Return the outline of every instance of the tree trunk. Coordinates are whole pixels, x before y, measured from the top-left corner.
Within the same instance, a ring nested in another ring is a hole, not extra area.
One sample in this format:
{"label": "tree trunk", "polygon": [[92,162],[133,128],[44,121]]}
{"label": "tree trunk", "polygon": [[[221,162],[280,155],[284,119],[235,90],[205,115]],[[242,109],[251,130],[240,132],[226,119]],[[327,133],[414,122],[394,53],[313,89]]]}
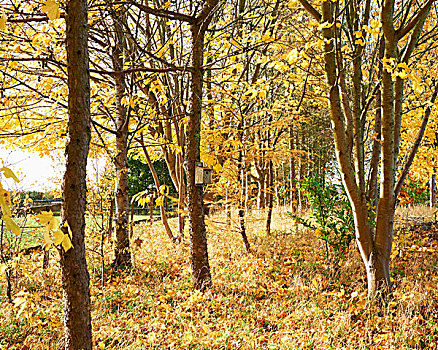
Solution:
{"label": "tree trunk", "polygon": [[[277,212],[281,204],[280,202],[279,189],[278,184],[278,180],[279,176],[278,175],[278,171],[276,167],[274,170],[274,178],[276,179],[275,184],[275,194],[276,202]],[[271,186],[274,187],[274,185],[272,182]]]}
{"label": "tree trunk", "polygon": [[[244,243],[246,252],[249,253],[251,252],[250,245],[246,234],[245,217],[244,202],[246,189],[244,185],[245,173],[245,167],[243,157],[243,150],[241,149],[239,150],[238,167],[238,182],[241,186],[241,192],[240,196],[238,212],[240,228],[240,232]],[[240,123],[239,132],[239,139],[242,144],[242,126]]]}
{"label": "tree trunk", "polygon": [[273,207],[273,195],[272,191],[273,181],[273,164],[272,160],[269,160],[268,175],[268,190],[267,194],[268,198],[267,197],[268,203],[268,209],[266,225],[266,234],[270,236],[271,230],[272,213]]}
{"label": "tree trunk", "polygon": [[89,72],[87,2],[83,0],[71,0],[67,2],[66,33],[68,83],[69,92],[68,99],[68,139],[66,147],[66,168],[63,181],[62,215],[62,224],[67,223],[71,232],[63,225],[64,232],[70,236],[73,247],[65,252],[60,247],[60,261],[62,272],[62,279],[64,306],[65,349],[92,349],[92,340],[90,306],[89,274],[87,268],[84,237],[85,233],[86,185],[86,166],[91,136],[90,115],[90,95]]}
{"label": "tree trunk", "polygon": [[436,174],[434,173],[431,178],[430,183],[430,207],[436,207],[436,192],[437,194],[436,187]]}
{"label": "tree trunk", "polygon": [[266,186],[265,177],[265,172],[263,171],[257,181],[258,185],[258,192],[257,205],[257,209],[263,209],[265,208],[266,196],[266,189],[265,184]]}
{"label": "tree trunk", "polygon": [[[115,168],[116,181],[115,188],[115,256],[113,265],[120,267],[128,267],[132,266],[129,239],[129,209],[128,186],[127,176],[128,162],[127,158],[128,148],[128,135],[129,117],[126,109],[122,102],[124,96],[126,91],[125,78],[123,74],[114,75],[116,104],[116,145]],[[126,45],[124,35],[124,29],[121,22],[123,19],[119,11],[113,14],[115,44],[112,49],[112,56],[113,66],[115,71],[122,71],[124,66],[124,61],[123,57]]]}
{"label": "tree trunk", "polygon": [[291,152],[289,161],[290,169],[290,200],[291,212],[294,213],[296,212],[297,208],[298,201],[297,200],[298,195],[297,191],[296,170],[296,163],[295,156],[292,151],[294,151],[296,146],[295,139],[292,126],[290,126],[289,131],[290,132],[289,137],[289,147]]}
{"label": "tree trunk", "polygon": [[200,160],[200,147],[203,83],[203,72],[204,36],[209,22],[205,18],[205,23],[192,23],[190,27],[192,39],[192,60],[193,68],[191,76],[191,110],[188,115],[187,122],[186,139],[187,145],[186,150],[187,172],[187,188],[188,210],[190,241],[192,276],[194,288],[200,290],[204,290],[211,286],[211,276],[208,256],[206,230],[204,219],[203,196],[202,187],[195,184],[195,171],[196,165]]}
{"label": "tree trunk", "polygon": [[111,240],[111,236],[113,231],[113,225],[114,207],[114,198],[110,198],[110,210],[108,222],[108,238],[109,236]]}
{"label": "tree trunk", "polygon": [[185,202],[185,198],[186,188],[183,174],[183,170],[182,159],[181,155],[177,155],[177,165],[179,182],[178,197],[178,231],[179,239],[182,240],[184,234],[185,214],[184,216]]}

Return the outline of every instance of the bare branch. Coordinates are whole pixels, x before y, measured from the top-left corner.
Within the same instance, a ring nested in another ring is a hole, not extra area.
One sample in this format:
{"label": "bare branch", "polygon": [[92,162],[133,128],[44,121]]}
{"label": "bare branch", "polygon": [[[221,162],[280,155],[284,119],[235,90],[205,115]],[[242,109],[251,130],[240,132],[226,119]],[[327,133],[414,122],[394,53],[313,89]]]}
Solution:
{"label": "bare branch", "polygon": [[416,15],[416,16],[409,21],[410,22],[406,24],[406,26],[399,28],[396,32],[396,40],[398,41],[401,39],[411,31],[428,11],[435,0],[429,0],[420,10]]}
{"label": "bare branch", "polygon": [[319,22],[321,22],[322,15],[306,0],[299,0],[299,1],[301,4],[308,12],[313,17]]}

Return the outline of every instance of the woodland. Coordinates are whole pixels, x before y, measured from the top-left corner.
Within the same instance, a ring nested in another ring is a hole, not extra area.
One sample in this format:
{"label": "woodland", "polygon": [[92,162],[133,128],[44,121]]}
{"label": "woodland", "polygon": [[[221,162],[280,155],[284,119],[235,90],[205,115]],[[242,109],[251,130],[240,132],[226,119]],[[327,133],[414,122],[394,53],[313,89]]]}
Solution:
{"label": "woodland", "polygon": [[0,171],[0,349],[438,349],[438,225],[436,215],[436,178],[438,135],[437,102],[438,4],[433,0],[53,0],[0,0],[0,144],[5,149],[20,149],[41,156],[64,159],[63,177],[54,191],[43,193],[19,190],[20,176],[2,159]]}

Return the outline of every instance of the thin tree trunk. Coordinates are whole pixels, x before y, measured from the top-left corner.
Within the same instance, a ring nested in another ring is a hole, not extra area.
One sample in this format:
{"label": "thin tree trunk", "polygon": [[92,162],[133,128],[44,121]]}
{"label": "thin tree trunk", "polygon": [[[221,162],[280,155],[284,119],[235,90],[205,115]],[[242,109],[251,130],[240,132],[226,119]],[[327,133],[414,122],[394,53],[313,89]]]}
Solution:
{"label": "thin tree trunk", "polygon": [[226,221],[226,225],[229,226],[231,225],[231,206],[229,202],[228,195],[228,183],[227,185],[225,197],[225,207]]}
{"label": "thin tree trunk", "polygon": [[134,224],[133,226],[134,220],[134,202],[131,203],[130,214],[130,223],[129,221],[130,229],[130,238],[132,238],[133,234],[133,230]]}
{"label": "thin tree trunk", "polygon": [[[244,202],[246,189],[244,185],[244,181],[246,174],[242,147],[239,151],[238,162],[238,178],[237,180],[241,187],[240,199],[239,202],[238,213],[240,229],[240,233],[245,246],[246,252],[249,253],[251,252],[250,245],[246,234],[245,217]],[[238,132],[238,137],[241,145],[243,143],[243,120],[239,123]]]}
{"label": "thin tree trunk", "polygon": [[110,198],[110,210],[108,224],[108,236],[111,237],[113,230],[113,224],[114,206],[114,198]]}
{"label": "thin tree trunk", "polygon": [[[126,90],[125,81],[125,77],[122,73],[114,76],[115,87],[116,113],[116,145],[115,168],[116,181],[115,188],[115,241],[116,245],[113,265],[121,267],[129,267],[132,265],[130,252],[129,227],[129,209],[128,186],[127,176],[128,162],[127,158],[128,148],[128,135],[129,117],[126,109],[122,102]],[[113,66],[115,71],[122,71],[124,66],[124,61],[123,57],[126,44],[124,35],[123,20],[123,16],[119,10],[113,14],[115,44],[112,49],[112,56]]]}
{"label": "thin tree trunk", "polygon": [[184,232],[185,216],[183,212],[185,208],[185,184],[183,175],[183,171],[182,160],[181,155],[177,155],[177,167],[179,176],[178,203],[178,232],[180,239],[182,239],[184,234]]}
{"label": "thin tree trunk", "polygon": [[437,192],[436,187],[436,175],[434,172],[431,177],[430,184],[430,207],[436,207],[436,196]]}
{"label": "thin tree trunk", "polygon": [[291,152],[289,160],[290,170],[290,199],[291,213],[295,213],[297,209],[298,200],[297,202],[297,192],[296,169],[296,163],[295,156],[293,153],[294,149],[295,151],[296,144],[292,126],[290,126],[289,129],[289,147]]}
{"label": "thin tree trunk", "polygon": [[152,225],[153,219],[153,205],[155,198],[155,196],[154,196],[150,198],[150,204],[149,202],[150,206],[149,210],[150,218],[150,222]]}
{"label": "thin tree trunk", "polygon": [[[156,172],[143,141],[143,135],[141,135],[141,139],[139,140],[141,145],[148,165],[153,177],[156,189],[158,194],[160,193],[160,184],[157,173]],[[166,231],[166,233],[171,241],[175,243],[177,241],[176,240],[168,223],[167,216],[165,210],[164,203],[164,199],[160,204],[160,209],[161,219]]]}
{"label": "thin tree trunk", "polygon": [[268,179],[269,177],[268,186],[268,193],[267,191],[268,197],[268,210],[266,224],[266,234],[270,236],[271,230],[272,213],[273,207],[273,195],[272,191],[273,181],[273,164],[272,160],[269,160],[268,173]]}
{"label": "thin tree trunk", "polygon": [[[242,165],[239,173],[240,175],[238,180],[242,187],[241,192],[241,194],[239,202],[239,208],[238,212],[240,228],[240,232],[244,243],[246,252],[249,253],[251,252],[250,245],[246,234],[245,217],[244,203],[245,193],[244,181],[245,173],[245,169]],[[243,151],[239,151],[240,155]],[[241,156],[238,157],[241,158]]]}
{"label": "thin tree trunk", "polygon": [[[209,8],[213,3],[205,2],[203,10],[203,18],[201,22],[196,21],[190,25],[192,41],[192,64],[193,66],[191,76],[191,109],[187,119],[186,141],[187,187],[188,210],[190,241],[192,276],[194,288],[200,290],[204,290],[211,286],[211,276],[208,256],[206,230],[204,219],[203,196],[202,187],[195,184],[195,169],[198,162],[200,162],[200,146],[203,86],[203,70],[204,40],[205,32],[211,19],[211,12],[214,8]],[[213,0],[215,6],[218,2]]]}
{"label": "thin tree trunk", "polygon": [[[278,212],[281,203],[280,202],[279,192],[278,183],[278,171],[276,167],[274,170],[274,178],[276,179],[275,184],[275,192],[276,204],[277,210]],[[273,186],[274,188],[274,186],[273,182],[271,186]]]}
{"label": "thin tree trunk", "polygon": [[257,209],[263,209],[265,208],[266,196],[266,189],[265,184],[266,186],[265,175],[265,171],[263,171],[257,181],[258,185],[258,194]]}
{"label": "thin tree trunk", "polygon": [[[69,117],[67,131],[68,136],[66,148],[66,167],[62,187],[63,193],[61,214],[64,233],[70,236],[73,247],[65,252],[61,246],[60,251],[60,262],[62,273],[62,281],[64,305],[65,349],[92,349],[92,340],[90,306],[89,274],[87,268],[84,237],[85,233],[86,185],[86,169],[89,146],[91,135],[90,112],[90,93],[89,74],[87,1],[81,0],[69,0],[67,3],[66,32],[68,87],[68,113]],[[68,222],[69,230],[63,225]]]}

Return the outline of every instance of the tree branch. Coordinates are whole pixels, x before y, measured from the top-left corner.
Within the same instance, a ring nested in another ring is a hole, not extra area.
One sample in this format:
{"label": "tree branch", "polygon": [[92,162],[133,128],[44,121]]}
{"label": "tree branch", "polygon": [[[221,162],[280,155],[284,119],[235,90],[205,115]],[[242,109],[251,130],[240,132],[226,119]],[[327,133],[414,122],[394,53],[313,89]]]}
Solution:
{"label": "tree branch", "polygon": [[422,122],[415,141],[411,148],[411,150],[407,160],[403,168],[403,170],[398,181],[394,191],[396,199],[399,194],[404,182],[409,172],[409,170],[413,162],[415,156],[421,143],[432,109],[433,104],[434,104],[438,94],[438,84],[436,84],[435,89],[431,98],[430,103],[427,108],[424,115]]}
{"label": "tree branch", "polygon": [[[158,17],[160,17],[172,20],[177,20],[190,23],[191,24],[195,22],[196,18],[192,16],[164,9],[160,9],[152,8],[148,6],[138,3],[134,1],[129,1],[129,3],[135,6],[146,13],[154,15]],[[118,3],[113,3],[116,4],[126,4],[126,2],[120,2]]]}
{"label": "tree branch", "polygon": [[306,0],[299,0],[299,1],[301,4],[308,12],[313,17],[319,22],[321,22],[322,17],[320,13]]}
{"label": "tree branch", "polygon": [[429,0],[420,10],[415,17],[410,20],[406,25],[406,26],[399,28],[396,32],[396,40],[398,41],[401,39],[411,31],[421,19],[425,14],[425,13],[429,11],[430,6],[432,5],[435,0]]}

